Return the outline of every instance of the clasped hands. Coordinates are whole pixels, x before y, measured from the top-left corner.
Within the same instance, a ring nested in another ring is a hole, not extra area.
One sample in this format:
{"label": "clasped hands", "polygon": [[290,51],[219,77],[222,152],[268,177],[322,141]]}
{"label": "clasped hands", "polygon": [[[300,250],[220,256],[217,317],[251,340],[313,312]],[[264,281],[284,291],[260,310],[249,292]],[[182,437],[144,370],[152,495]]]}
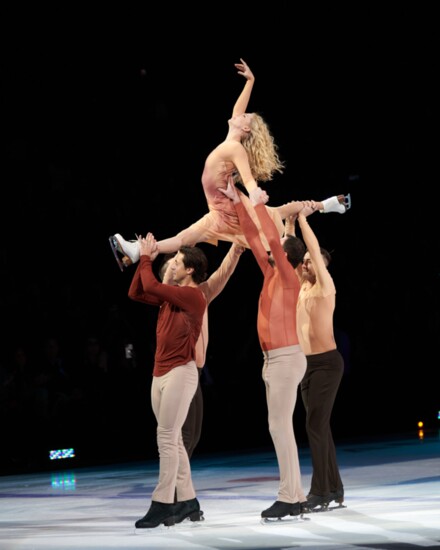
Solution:
{"label": "clasped hands", "polygon": [[159,252],[159,248],[157,242],[152,233],[147,233],[146,237],[143,237],[140,235],[137,236],[138,244],[139,242],[140,255],[145,255],[149,256],[152,261],[158,256]]}

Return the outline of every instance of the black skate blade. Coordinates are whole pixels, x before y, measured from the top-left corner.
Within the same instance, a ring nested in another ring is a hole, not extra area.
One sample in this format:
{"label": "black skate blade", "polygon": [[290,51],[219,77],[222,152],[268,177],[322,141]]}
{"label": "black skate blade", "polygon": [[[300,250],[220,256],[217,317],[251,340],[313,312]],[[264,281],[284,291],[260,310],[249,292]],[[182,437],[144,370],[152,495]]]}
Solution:
{"label": "black skate blade", "polygon": [[109,239],[110,246],[120,270],[123,272],[125,267],[123,263],[119,257],[118,252],[119,252],[117,246],[115,245],[114,238],[112,235]]}
{"label": "black skate blade", "polygon": [[335,505],[319,506],[313,509],[309,510],[308,514],[309,513],[319,513],[328,512],[340,509],[347,508],[347,506],[342,504],[337,504]]}
{"label": "black skate blade", "polygon": [[335,510],[347,508],[347,505],[345,505],[341,503],[339,504],[339,503],[328,507],[330,511],[331,510]]}

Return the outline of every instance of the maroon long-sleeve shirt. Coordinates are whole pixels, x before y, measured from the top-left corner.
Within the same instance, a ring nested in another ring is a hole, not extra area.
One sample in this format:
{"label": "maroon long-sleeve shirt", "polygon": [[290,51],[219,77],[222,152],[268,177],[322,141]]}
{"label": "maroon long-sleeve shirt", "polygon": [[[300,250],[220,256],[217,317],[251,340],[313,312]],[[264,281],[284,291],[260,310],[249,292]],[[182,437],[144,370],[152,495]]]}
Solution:
{"label": "maroon long-sleeve shirt", "polygon": [[152,263],[149,256],[141,255],[140,260],[128,292],[129,297],[133,300],[160,307],[156,331],[156,347],[153,376],[162,376],[174,368],[186,364],[195,358],[195,346],[201,330],[203,317],[206,306],[206,299],[200,288],[188,286],[175,286],[163,284],[157,280],[152,270]]}

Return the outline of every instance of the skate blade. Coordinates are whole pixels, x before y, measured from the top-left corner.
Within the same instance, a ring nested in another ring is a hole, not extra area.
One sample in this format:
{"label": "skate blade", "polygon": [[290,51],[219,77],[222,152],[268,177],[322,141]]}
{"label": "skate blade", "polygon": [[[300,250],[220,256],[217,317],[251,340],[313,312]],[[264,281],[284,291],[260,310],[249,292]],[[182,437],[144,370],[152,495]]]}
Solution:
{"label": "skate blade", "polygon": [[306,521],[310,521],[310,517],[304,517],[303,513],[300,514],[296,516],[286,516],[279,518],[262,518],[260,519],[260,523],[264,525],[273,524],[279,525],[281,523],[300,523]]}
{"label": "skate blade", "polygon": [[349,192],[344,198],[344,205],[347,212],[351,207],[351,195]]}
{"label": "skate blade", "polygon": [[345,505],[341,503],[339,504],[339,503],[328,507],[330,511],[331,510],[335,510],[347,508],[347,505]]}
{"label": "skate blade", "polygon": [[194,513],[190,515],[185,518],[180,522],[175,524],[174,526],[176,529],[185,528],[196,528],[200,526],[205,520],[202,510],[201,512]]}
{"label": "skate blade", "polygon": [[135,527],[134,531],[136,535],[147,535],[153,533],[161,533],[163,532],[168,533],[175,528],[175,525],[171,525],[169,526],[162,524],[161,524],[156,527],[142,528],[137,528]]}
{"label": "skate blade", "polygon": [[123,263],[119,257],[119,250],[117,244],[115,244],[114,238],[112,235],[109,239],[110,246],[115,258],[118,265],[121,271],[124,271],[125,264]]}
{"label": "skate blade", "polygon": [[335,505],[319,506],[313,509],[309,510],[308,514],[309,513],[320,513],[333,511],[339,509],[347,508],[347,506],[342,504],[337,504]]}

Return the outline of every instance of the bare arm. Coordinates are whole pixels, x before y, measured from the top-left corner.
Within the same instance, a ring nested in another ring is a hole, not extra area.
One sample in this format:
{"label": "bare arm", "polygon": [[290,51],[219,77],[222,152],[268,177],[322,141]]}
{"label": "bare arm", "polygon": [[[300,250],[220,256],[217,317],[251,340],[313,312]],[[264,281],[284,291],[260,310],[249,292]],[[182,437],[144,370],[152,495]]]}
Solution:
{"label": "bare arm", "polygon": [[[240,176],[241,181],[249,193],[257,187],[257,183],[254,178],[250,167],[248,155],[240,140],[234,139],[228,141],[223,144],[223,150],[230,161],[232,161]],[[248,106],[255,79],[253,73],[242,58],[240,63],[236,63],[235,66],[238,70],[238,74],[242,75],[246,80],[245,84],[241,93],[235,103],[233,108],[232,117],[244,115]],[[228,135],[231,136],[231,128]]]}
{"label": "bare arm", "polygon": [[[226,140],[219,145],[216,150],[219,155],[221,155],[223,161],[227,160],[233,163],[240,176],[241,181],[250,195],[252,191],[259,188],[257,183],[252,174],[250,166],[247,152],[241,142],[232,139],[230,140]],[[302,202],[301,205],[298,209],[302,208]]]}
{"label": "bare arm", "polygon": [[[298,213],[293,213],[288,215],[285,219],[284,230],[284,237],[291,235],[296,236],[295,229],[296,231],[296,222],[298,218]],[[312,213],[316,211],[322,203],[318,202],[312,200],[312,201],[301,202],[297,201],[292,201],[303,205],[301,209],[304,209],[303,213],[306,217],[309,215],[309,212]],[[305,211],[304,206],[310,206],[311,208]],[[283,211],[279,211],[281,216]]]}
{"label": "bare arm", "polygon": [[295,229],[296,222],[297,218],[297,214],[291,214],[293,215],[289,215],[285,220],[285,222],[284,237],[290,236],[288,235],[296,236]]}
{"label": "bare arm", "polygon": [[221,293],[236,267],[240,257],[244,250],[244,248],[237,244],[233,243],[218,269],[203,283],[200,286],[206,297],[208,304]]}
{"label": "bare arm", "polygon": [[230,158],[239,172],[241,180],[246,189],[249,194],[256,189],[258,189],[258,185],[253,176],[251,170],[249,163],[248,155],[243,145],[236,141],[229,141],[225,146],[229,148]]}
{"label": "bare arm", "polygon": [[244,87],[233,108],[232,116],[236,116],[245,113],[249,102],[252,90],[254,84],[255,78],[252,72],[248,66],[243,59],[240,59],[241,63],[236,63],[235,66],[238,70],[238,74],[244,76],[246,80]]}
{"label": "bare arm", "polygon": [[[326,266],[321,252],[319,243],[317,238],[307,221],[306,216],[310,214],[311,207],[305,207],[303,211],[298,215],[298,220],[302,236],[312,260],[317,280],[324,292],[327,288],[334,288],[333,287],[333,282]],[[327,284],[332,286],[328,287]]]}

